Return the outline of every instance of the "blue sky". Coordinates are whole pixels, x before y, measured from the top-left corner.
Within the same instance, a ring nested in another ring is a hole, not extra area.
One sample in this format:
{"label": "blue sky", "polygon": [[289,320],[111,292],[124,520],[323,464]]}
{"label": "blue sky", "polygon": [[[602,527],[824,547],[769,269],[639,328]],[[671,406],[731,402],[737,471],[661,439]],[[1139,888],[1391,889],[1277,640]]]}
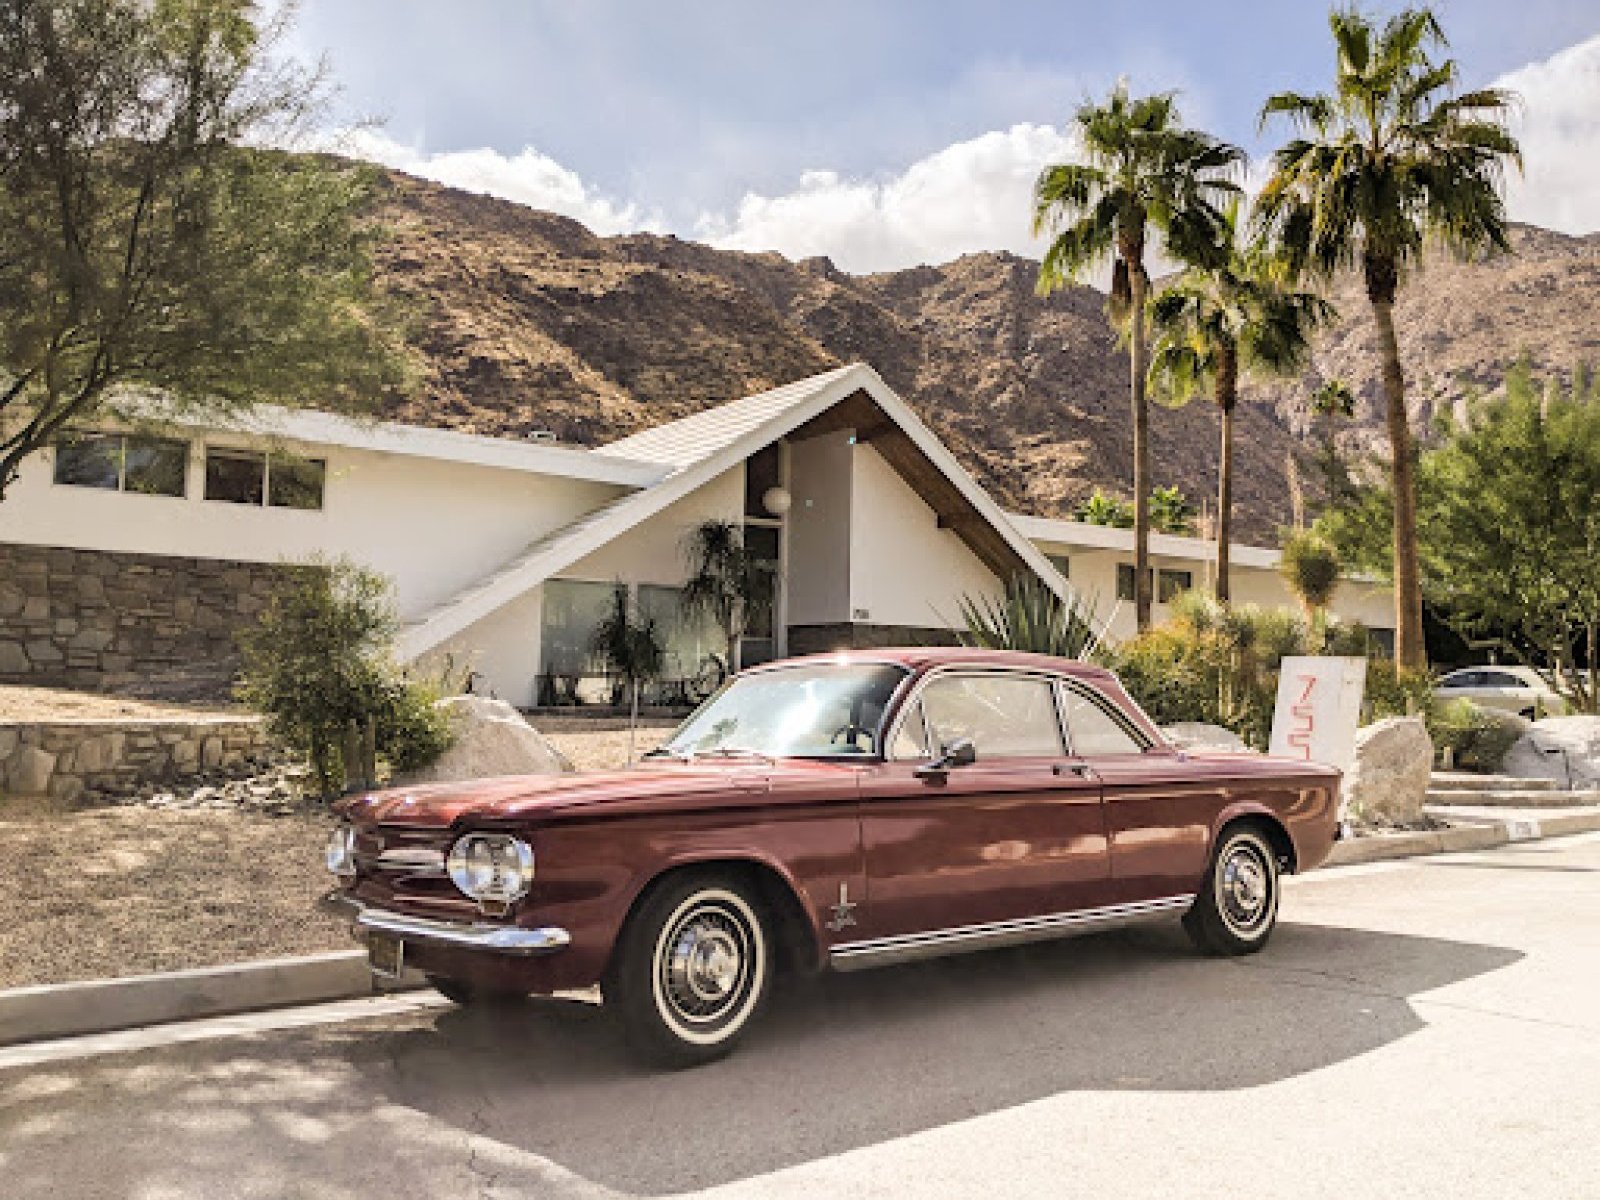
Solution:
{"label": "blue sky", "polygon": [[[1276,88],[1319,88],[1330,74],[1324,5],[1300,0],[1232,4],[914,0],[656,3],[564,0],[305,0],[289,46],[297,55],[329,57],[345,116],[377,117],[383,125],[358,143],[362,153],[435,178],[566,212],[606,233],[647,226],[744,248],[829,253],[851,270],[898,266],[972,249],[1032,249],[1017,199],[1041,163],[1072,153],[1062,131],[1074,105],[1126,74],[1137,90],[1179,89],[1187,118],[1263,154],[1274,139],[1257,137],[1255,116],[1263,97]],[[1581,233],[1600,226],[1600,177],[1570,178],[1573,156],[1600,158],[1600,4],[1552,0],[1457,0],[1437,6],[1469,84],[1508,77],[1529,85],[1530,151],[1550,140],[1549,157],[1513,195],[1520,214]]]}

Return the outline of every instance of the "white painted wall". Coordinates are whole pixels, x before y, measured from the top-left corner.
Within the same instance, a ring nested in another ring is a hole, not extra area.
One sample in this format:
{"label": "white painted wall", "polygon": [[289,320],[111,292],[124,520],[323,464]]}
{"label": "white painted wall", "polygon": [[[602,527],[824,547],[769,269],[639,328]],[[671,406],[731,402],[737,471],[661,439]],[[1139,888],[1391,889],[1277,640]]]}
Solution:
{"label": "white painted wall", "polygon": [[788,548],[787,581],[788,623],[795,625],[816,625],[849,622],[851,603],[851,567],[853,448],[847,432],[836,432],[789,445],[789,488],[793,502],[787,518]]}
{"label": "white painted wall", "polygon": [[1000,582],[953,531],[938,529],[936,513],[871,446],[856,445],[852,460],[850,542],[850,601],[853,619],[861,623],[931,627],[959,626],[959,603],[964,595],[988,595],[999,591]]}
{"label": "white painted wall", "polygon": [[540,658],[542,588],[536,587],[426,654],[419,665],[422,672],[435,671],[449,663],[455,671],[475,670],[481,678],[476,689],[483,694],[491,694],[520,707],[531,707],[536,703]]}
{"label": "white painted wall", "polygon": [[672,504],[653,517],[559,573],[562,578],[608,582],[619,580],[630,583],[681,584],[687,574],[683,543],[691,530],[708,519],[742,520],[744,493],[744,470],[742,464],[726,472]]}
{"label": "white painted wall", "polygon": [[[1117,601],[1116,582],[1117,564],[1133,562],[1133,552],[1084,547],[1056,540],[1036,539],[1036,543],[1044,553],[1069,558],[1068,581],[1081,593],[1096,600],[1100,621],[1109,621],[1109,631],[1116,640],[1132,637],[1137,631],[1133,601]],[[1334,615],[1347,620],[1358,620],[1375,629],[1392,629],[1394,622],[1392,593],[1387,586],[1349,581],[1340,584],[1331,607]],[[1229,573],[1235,603],[1299,610],[1299,604],[1275,568],[1234,564]],[[1214,577],[1214,564],[1204,558],[1153,554],[1152,567],[1191,571],[1195,588],[1209,588]],[[1158,626],[1170,616],[1169,606],[1155,603],[1152,616]]]}
{"label": "white painted wall", "polygon": [[[324,507],[319,513],[204,501],[202,439],[192,441],[187,498],[167,498],[55,485],[50,451],[30,458],[0,507],[0,541],[101,550],[269,562],[302,559],[314,553],[350,557],[393,577],[402,618],[419,613],[507,561],[533,541],[622,493],[622,486],[370,451],[302,445],[289,448],[329,463]],[[207,436],[204,443],[246,447],[250,442],[238,436]]]}

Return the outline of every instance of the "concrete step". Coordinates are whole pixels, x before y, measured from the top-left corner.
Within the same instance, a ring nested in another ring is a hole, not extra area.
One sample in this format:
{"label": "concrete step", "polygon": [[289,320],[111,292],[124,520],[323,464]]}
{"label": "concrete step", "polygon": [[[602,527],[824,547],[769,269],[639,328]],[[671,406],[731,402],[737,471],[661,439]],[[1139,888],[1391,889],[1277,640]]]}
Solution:
{"label": "concrete step", "polygon": [[1453,790],[1476,791],[1517,792],[1523,791],[1536,792],[1562,790],[1563,784],[1553,779],[1526,778],[1465,772],[1434,771],[1430,781],[1430,792]]}
{"label": "concrete step", "polygon": [[1465,806],[1488,808],[1570,808],[1600,805],[1600,790],[1548,791],[1510,790],[1481,788],[1476,790],[1430,787],[1426,801],[1428,805]]}

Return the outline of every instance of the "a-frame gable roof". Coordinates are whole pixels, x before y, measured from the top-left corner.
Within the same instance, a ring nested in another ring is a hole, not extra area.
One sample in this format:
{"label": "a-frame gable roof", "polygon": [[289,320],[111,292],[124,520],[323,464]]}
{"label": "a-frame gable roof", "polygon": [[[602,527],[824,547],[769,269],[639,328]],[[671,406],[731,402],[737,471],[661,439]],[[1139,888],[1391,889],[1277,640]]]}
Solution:
{"label": "a-frame gable roof", "polygon": [[616,499],[536,541],[489,576],[480,579],[415,620],[401,632],[401,653],[410,659],[428,652],[734,467],[764,447],[788,435],[810,436],[834,429],[853,428],[861,441],[870,442],[922,495],[939,516],[941,526],[951,529],[1000,577],[1029,570],[1065,597],[1070,586],[913,412],[869,366],[857,363],[719,406],[603,446],[606,457],[660,464],[671,472],[656,483]]}

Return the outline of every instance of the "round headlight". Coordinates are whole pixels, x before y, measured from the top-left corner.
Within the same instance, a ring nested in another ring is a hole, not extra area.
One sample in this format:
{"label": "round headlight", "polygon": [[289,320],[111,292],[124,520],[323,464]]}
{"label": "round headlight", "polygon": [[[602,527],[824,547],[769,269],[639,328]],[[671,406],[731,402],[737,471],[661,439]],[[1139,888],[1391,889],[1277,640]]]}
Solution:
{"label": "round headlight", "polygon": [[450,850],[447,861],[448,873],[455,886],[464,894],[483,905],[505,907],[527,895],[534,876],[534,857],[532,849],[526,842],[507,834],[469,833],[457,839]]}
{"label": "round headlight", "polygon": [[325,848],[325,860],[328,871],[339,877],[347,879],[356,876],[355,843],[355,829],[348,825],[341,825],[332,832]]}

